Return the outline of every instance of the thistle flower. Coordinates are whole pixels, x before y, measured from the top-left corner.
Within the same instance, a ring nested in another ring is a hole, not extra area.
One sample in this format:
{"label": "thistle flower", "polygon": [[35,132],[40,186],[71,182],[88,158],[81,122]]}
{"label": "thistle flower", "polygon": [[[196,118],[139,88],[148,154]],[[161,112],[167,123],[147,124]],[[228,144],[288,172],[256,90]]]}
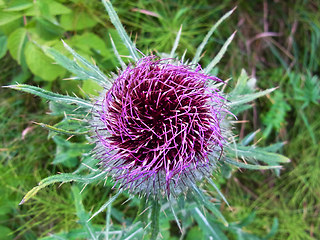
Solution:
{"label": "thistle flower", "polygon": [[225,101],[218,89],[208,86],[208,81],[220,83],[220,79],[202,73],[200,65],[195,69],[178,62],[172,64],[170,59],[157,59],[153,56],[141,58],[135,65],[130,65],[118,74],[110,90],[105,90],[95,104],[92,125],[95,130],[96,143],[95,154],[101,161],[100,163],[107,172],[112,174],[116,182],[121,182],[120,186],[133,192],[145,195],[171,194],[170,193],[178,194],[194,183],[211,174],[212,170],[223,153],[224,134],[220,124],[227,112],[225,108]]}
{"label": "thistle flower", "polygon": [[[134,45],[125,31],[110,1],[102,0],[113,24],[130,53],[133,62],[126,67],[114,45],[114,51],[123,69],[111,78],[107,77],[97,66],[89,62],[64,43],[66,48],[74,56],[72,60],[53,49],[44,49],[45,53],[74,74],[73,79],[94,80],[106,88],[95,101],[54,93],[32,86],[20,84],[9,87],[37,95],[50,101],[52,113],[66,117],[54,126],[40,124],[53,132],[68,135],[86,135],[91,132],[91,136],[96,144],[93,153],[94,159],[85,155],[81,166],[71,174],[67,173],[51,176],[43,180],[26,194],[20,204],[25,202],[46,186],[53,183],[74,181],[84,185],[101,182],[111,175],[119,187],[147,198],[141,198],[137,220],[147,229],[147,221],[151,222],[150,227],[151,239],[157,239],[159,231],[159,222],[160,210],[170,206],[173,216],[166,216],[169,220],[173,218],[182,232],[184,232],[174,208],[187,205],[189,200],[194,200],[198,207],[190,205],[182,210],[190,212],[182,218],[194,217],[206,235],[216,239],[228,237],[223,235],[228,223],[212,202],[212,197],[208,195],[195,183],[204,178],[214,187],[221,198],[228,204],[225,198],[211,178],[212,172],[220,162],[225,173],[232,171],[228,165],[239,168],[256,169],[272,169],[279,175],[280,163],[290,162],[288,158],[262,148],[247,146],[253,139],[256,132],[249,135],[238,144],[235,138],[231,144],[227,144],[230,136],[228,117],[232,111],[238,113],[250,107],[249,102],[257,98],[272,92],[275,88],[256,92],[245,72],[242,72],[235,87],[231,92],[223,94],[217,89],[225,82],[209,74],[222,57],[235,34],[229,37],[216,56],[203,71],[198,63],[204,47],[217,26],[232,13],[234,9],[225,14],[210,30],[198,48],[194,57],[189,65],[175,58],[175,51],[178,45],[181,29],[178,33],[169,58],[161,59],[154,56],[141,57]],[[85,219],[86,214],[81,214],[85,223],[106,209],[123,191],[118,191],[89,218]],[[211,218],[206,219],[200,210],[200,206],[210,210],[224,226],[220,226],[217,220],[211,226]],[[179,201],[171,201],[172,197],[188,191],[189,187],[192,198],[175,198]],[[93,116],[87,121],[81,122],[78,129],[74,130],[74,119],[84,119],[89,115]],[[230,232],[239,232],[243,230],[233,224]],[[88,230],[89,225],[85,224],[88,233],[87,238],[93,238],[90,234],[96,230]],[[167,195],[169,205],[159,205],[167,200],[159,197]],[[148,205],[152,206],[150,217],[145,212]],[[281,145],[272,146],[272,151],[277,150]],[[129,236],[142,232],[142,227]],[[95,165],[100,161],[100,169]],[[214,229],[219,229],[219,236]],[[150,202],[148,196],[153,198]]]}

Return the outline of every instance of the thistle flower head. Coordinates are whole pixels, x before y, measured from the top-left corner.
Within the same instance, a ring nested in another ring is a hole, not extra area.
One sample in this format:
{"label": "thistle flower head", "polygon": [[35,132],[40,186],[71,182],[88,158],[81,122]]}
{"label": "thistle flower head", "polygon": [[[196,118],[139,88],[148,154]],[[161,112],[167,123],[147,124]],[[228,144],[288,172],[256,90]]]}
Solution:
{"label": "thistle flower head", "polygon": [[221,122],[226,112],[223,98],[218,90],[208,85],[208,81],[221,82],[218,78],[203,74],[200,66],[194,69],[181,63],[170,63],[169,59],[157,60],[153,55],[139,60],[134,66],[130,65],[118,74],[111,88],[105,91],[95,104],[92,124],[95,130],[96,142],[95,155],[101,160],[101,164],[113,177],[115,181],[120,183],[121,188],[125,188],[132,192],[149,195],[168,194],[172,193],[178,194],[203,177],[209,175],[222,154],[224,140]]}

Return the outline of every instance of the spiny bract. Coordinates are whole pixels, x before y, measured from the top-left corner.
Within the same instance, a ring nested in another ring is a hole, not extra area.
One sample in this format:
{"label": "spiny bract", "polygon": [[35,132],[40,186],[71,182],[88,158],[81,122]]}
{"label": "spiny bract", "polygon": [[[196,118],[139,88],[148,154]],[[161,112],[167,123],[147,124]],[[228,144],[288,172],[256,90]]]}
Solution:
{"label": "spiny bract", "polygon": [[223,153],[224,134],[220,125],[228,111],[225,107],[225,99],[220,95],[219,90],[208,85],[208,81],[219,83],[223,81],[215,77],[203,74],[199,64],[194,70],[190,66],[168,59],[158,59],[154,56],[149,56],[141,59],[133,65],[129,65],[115,77],[112,88],[104,90],[94,106],[92,125],[95,129],[96,145],[94,153],[101,160],[100,164],[112,175],[115,181],[120,183],[121,188],[125,188],[132,192],[146,195],[171,194],[178,194],[194,183],[211,174],[212,170]]}

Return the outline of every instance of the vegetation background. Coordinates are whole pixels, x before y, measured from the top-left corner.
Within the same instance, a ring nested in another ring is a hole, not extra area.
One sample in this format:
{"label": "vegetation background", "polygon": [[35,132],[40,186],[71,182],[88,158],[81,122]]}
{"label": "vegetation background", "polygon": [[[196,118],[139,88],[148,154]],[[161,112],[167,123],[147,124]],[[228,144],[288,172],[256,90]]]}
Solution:
{"label": "vegetation background", "polygon": [[[216,71],[219,77],[225,80],[231,78],[229,86],[233,86],[242,69],[255,78],[257,87],[263,89],[278,86],[278,90],[270,95],[255,102],[252,109],[239,116],[238,130],[240,140],[248,133],[257,131],[255,142],[261,146],[284,141],[283,153],[293,161],[286,165],[279,178],[267,171],[235,171],[228,179],[222,178],[218,172],[215,177],[231,206],[231,210],[222,204],[221,209],[227,220],[234,221],[245,218],[249,224],[245,229],[260,236],[269,231],[274,221],[279,223],[275,239],[320,239],[320,157],[319,143],[320,135],[320,83],[319,79],[320,15],[320,0],[299,0],[295,1],[263,0],[252,1],[166,0],[153,1],[140,0],[136,1],[112,1],[120,18],[142,52],[154,51],[169,52],[182,24],[182,33],[178,51],[181,56],[187,48],[186,57],[192,57],[208,30],[224,13],[237,6],[236,10],[230,18],[221,25],[209,42],[206,52],[201,61],[204,65],[210,61],[233,31],[237,30],[236,36]],[[57,137],[47,139],[47,132],[32,122],[55,123],[59,117],[49,116],[47,103],[32,96],[0,88],[0,239],[33,239],[46,236],[50,233],[66,231],[76,227],[78,218],[69,186],[51,186],[42,191],[31,201],[22,206],[18,206],[24,194],[43,178],[58,172],[72,171],[80,160],[79,143],[74,142],[67,146]],[[56,65],[36,45],[52,47],[64,52],[60,39],[64,40],[81,54],[89,59],[93,58],[103,71],[107,72],[116,70],[117,62],[113,55],[110,34],[122,55],[127,54],[100,1],[83,0],[0,0],[0,82],[2,86],[17,83],[27,83],[62,93],[73,92],[79,95],[96,94],[97,84],[90,82],[63,81],[70,76],[63,68]],[[85,209],[95,209],[106,201],[110,193],[101,191],[102,186],[89,186],[81,193]],[[120,224],[123,216],[134,217],[137,207],[133,204],[123,206],[120,199],[113,209],[112,216],[116,224]],[[185,239],[192,239],[202,233],[195,224],[186,234]],[[167,233],[165,239],[179,239],[179,234],[170,226],[166,225]],[[95,221],[103,223],[104,217],[98,217]]]}

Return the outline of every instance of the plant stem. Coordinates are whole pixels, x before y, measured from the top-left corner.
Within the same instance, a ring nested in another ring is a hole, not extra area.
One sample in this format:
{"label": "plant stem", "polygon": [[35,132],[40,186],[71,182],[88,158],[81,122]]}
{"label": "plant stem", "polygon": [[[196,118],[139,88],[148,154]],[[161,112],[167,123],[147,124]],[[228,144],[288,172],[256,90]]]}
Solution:
{"label": "plant stem", "polygon": [[154,199],[152,204],[151,223],[151,240],[156,240],[159,232],[159,221],[160,209],[160,205],[157,199]]}

